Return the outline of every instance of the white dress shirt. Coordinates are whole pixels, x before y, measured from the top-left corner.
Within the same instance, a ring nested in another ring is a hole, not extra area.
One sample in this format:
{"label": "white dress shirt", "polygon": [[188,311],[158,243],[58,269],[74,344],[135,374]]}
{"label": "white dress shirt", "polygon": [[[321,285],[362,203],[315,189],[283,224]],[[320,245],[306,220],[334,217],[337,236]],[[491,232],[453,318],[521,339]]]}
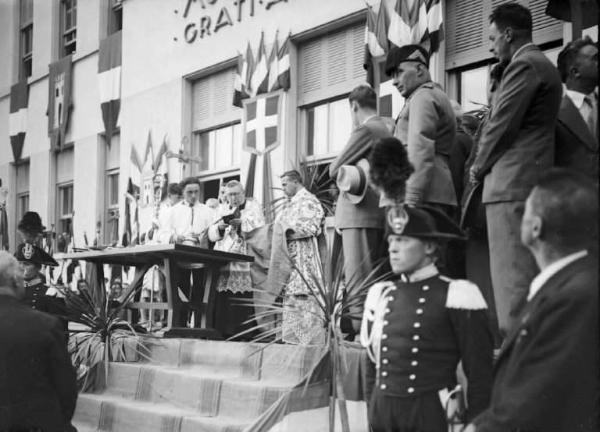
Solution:
{"label": "white dress shirt", "polygon": [[530,301],[546,282],[553,276],[572,262],[584,257],[588,254],[586,250],[582,250],[566,256],[552,263],[542,270],[531,282],[529,292],[527,299]]}
{"label": "white dress shirt", "polygon": [[159,235],[159,240],[162,244],[171,242],[174,236],[192,237],[203,233],[215,219],[215,213],[213,209],[203,204],[196,202],[193,206],[184,200],[171,207],[167,213]]}

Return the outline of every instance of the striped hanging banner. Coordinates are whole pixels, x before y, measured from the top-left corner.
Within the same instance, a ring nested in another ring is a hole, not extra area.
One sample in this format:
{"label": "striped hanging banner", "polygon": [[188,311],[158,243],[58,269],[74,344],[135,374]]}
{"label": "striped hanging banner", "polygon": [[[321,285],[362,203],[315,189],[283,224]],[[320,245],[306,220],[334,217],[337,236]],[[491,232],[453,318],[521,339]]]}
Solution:
{"label": "striped hanging banner", "polygon": [[28,97],[29,89],[26,79],[15,84],[11,87],[10,94],[9,132],[11,145],[13,153],[14,161],[18,161],[21,157],[27,127],[28,105]]}
{"label": "striped hanging banner", "polygon": [[100,42],[99,52],[98,77],[100,101],[105,132],[106,140],[109,143],[114,132],[117,127],[120,109],[121,87],[122,42],[122,31],[112,34]]}

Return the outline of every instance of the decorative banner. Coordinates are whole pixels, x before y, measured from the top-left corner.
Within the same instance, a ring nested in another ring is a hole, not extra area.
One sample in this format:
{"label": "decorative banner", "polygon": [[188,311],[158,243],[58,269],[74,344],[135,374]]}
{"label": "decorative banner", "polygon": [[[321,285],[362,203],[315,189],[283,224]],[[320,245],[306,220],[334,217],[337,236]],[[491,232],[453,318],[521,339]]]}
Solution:
{"label": "decorative banner", "polygon": [[439,48],[439,44],[443,37],[443,18],[440,0],[397,0],[391,19],[388,31],[388,38],[391,43],[399,47],[411,44],[420,44],[431,53],[436,52]]}
{"label": "decorative banner", "polygon": [[246,194],[266,206],[272,201],[272,178],[270,156],[270,152],[278,146],[280,142],[282,102],[283,98],[283,91],[276,92],[260,95],[251,99],[244,100],[242,121],[243,141],[243,149],[251,154],[250,164],[246,182]]}
{"label": "decorative banner", "polygon": [[115,130],[117,126],[120,108],[121,86],[122,41],[122,32],[118,31],[100,42],[99,52],[98,73],[99,91],[103,122],[105,130],[106,142],[110,143]]}
{"label": "decorative banner", "polygon": [[11,87],[10,94],[9,132],[11,145],[13,153],[14,161],[18,161],[21,157],[27,126],[28,100],[29,87],[26,79],[15,84]]}
{"label": "decorative banner", "polygon": [[258,55],[256,61],[256,66],[251,77],[251,84],[250,89],[253,96],[264,93],[268,91],[268,81],[269,67],[264,40],[264,34],[262,32],[258,50]]}
{"label": "decorative banner", "polygon": [[282,89],[285,91],[289,90],[290,86],[290,59],[289,52],[290,36],[289,34],[279,52],[278,57],[278,63],[277,67],[278,75],[278,88]]}
{"label": "decorative banner", "polygon": [[56,62],[49,65],[49,90],[48,109],[47,113],[48,117],[48,128],[51,145],[51,149],[56,150],[60,150],[64,144],[64,138],[68,125],[70,113],[72,106],[71,98],[72,80],[72,56],[69,55]]}

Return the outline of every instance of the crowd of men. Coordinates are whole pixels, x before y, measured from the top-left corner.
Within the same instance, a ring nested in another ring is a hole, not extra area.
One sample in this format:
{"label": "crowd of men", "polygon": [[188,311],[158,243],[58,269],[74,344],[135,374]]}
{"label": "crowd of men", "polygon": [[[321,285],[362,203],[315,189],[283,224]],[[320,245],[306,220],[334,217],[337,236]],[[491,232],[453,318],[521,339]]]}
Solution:
{"label": "crowd of men", "polygon": [[[347,291],[385,273],[385,281],[372,284],[363,302],[353,302],[340,330],[366,347],[369,420],[373,432],[446,431],[452,420],[468,423],[466,430],[482,432],[521,431],[589,432],[598,430],[599,373],[598,294],[598,178],[597,45],[588,38],[572,41],[560,52],[556,68],[532,41],[531,11],[513,2],[495,7],[490,17],[490,48],[499,62],[490,69],[488,92],[489,108],[475,122],[460,110],[429,76],[429,52],[416,44],[391,49],[384,68],[406,103],[395,121],[377,116],[377,94],[367,84],[356,87],[348,97],[354,127],[347,144],[328,169],[339,190],[335,212],[335,228]],[[304,186],[300,172],[292,169],[280,177],[286,198],[272,224],[267,224],[262,205],[246,195],[243,185],[234,179],[222,187],[218,198],[200,202],[202,186],[196,177],[171,185],[149,231],[142,236],[147,243],[178,243],[255,256],[255,264],[232,262],[222,269],[217,286],[215,328],[226,338],[250,330],[259,322],[269,329],[265,305],[280,301],[282,309],[281,339],[290,344],[320,344],[325,338],[316,285],[325,278],[323,240],[325,212],[320,200]],[[0,252],[0,382],[10,386],[0,389],[0,428],[63,430],[69,426],[74,406],[74,378],[64,343],[64,323],[31,309],[53,310],[39,269],[57,264],[26,237],[42,227],[38,217],[28,216],[35,229],[26,230],[15,257]],[[34,363],[40,402],[22,400],[19,385],[6,374],[25,358]],[[204,275],[201,269],[179,269],[177,285],[183,296],[204,298]],[[143,283],[142,300],[161,299],[161,270],[156,267]],[[46,423],[37,423],[26,412],[34,409]],[[24,345],[24,333],[37,343]],[[47,394],[55,395],[47,406]]]}

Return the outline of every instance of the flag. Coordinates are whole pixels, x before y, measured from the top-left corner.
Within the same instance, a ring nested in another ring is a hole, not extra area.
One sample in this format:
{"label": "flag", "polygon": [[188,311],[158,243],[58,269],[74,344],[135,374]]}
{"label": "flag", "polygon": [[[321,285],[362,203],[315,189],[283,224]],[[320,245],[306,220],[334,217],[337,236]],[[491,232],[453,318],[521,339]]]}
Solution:
{"label": "flag", "polygon": [[420,44],[431,53],[438,50],[440,41],[443,39],[443,18],[440,0],[397,0],[390,21],[390,25],[388,31],[388,38],[391,43],[399,47],[411,44]]}
{"label": "flag", "polygon": [[60,150],[64,144],[65,136],[69,121],[71,107],[72,71],[72,56],[68,55],[49,65],[49,89],[48,108],[47,112],[48,118],[48,130],[51,143],[51,149],[56,150]]}
{"label": "flag", "polygon": [[[371,6],[367,4],[367,21],[365,29],[365,51],[363,65],[364,69],[367,70],[367,81],[372,87],[375,81],[373,59],[385,55],[387,48],[387,37],[385,33],[383,33],[383,39],[380,39],[381,34],[378,34],[378,30],[385,30],[385,7],[382,3],[380,6],[378,15],[376,16]],[[380,29],[377,28],[381,17],[384,24]]]}
{"label": "flag", "polygon": [[278,85],[280,89],[287,90],[290,88],[290,58],[289,51],[290,37],[289,34],[284,43],[279,51],[278,58]]}
{"label": "flag", "polygon": [[280,121],[280,115],[283,95],[279,92],[261,95],[244,101],[244,108],[242,117],[243,149],[251,154],[250,162],[246,182],[246,193],[265,205],[269,204],[272,200],[272,180],[270,156],[270,152],[279,145]]}
{"label": "flag", "polygon": [[150,129],[148,135],[146,146],[143,159],[142,162],[142,167],[145,165],[149,158],[152,165],[153,161],[154,155]]}
{"label": "flag", "polygon": [[242,108],[242,99],[246,98],[248,94],[245,94],[245,79],[244,74],[246,65],[243,54],[239,54],[237,68],[234,83],[234,94],[232,103],[233,105]]}
{"label": "flag", "polygon": [[152,162],[152,169],[155,174],[157,173],[162,163],[163,156],[165,156],[168,150],[167,139],[166,141],[167,135],[164,136],[162,144],[157,153],[157,154]]}
{"label": "flag", "polygon": [[256,67],[251,78],[251,91],[253,96],[259,95],[268,91],[267,87],[268,85],[268,72],[269,72],[267,55],[266,54],[266,49],[264,43],[264,33],[261,34],[261,39],[259,44],[258,53],[256,61]]}
{"label": "flag", "polygon": [[139,154],[136,149],[134,145],[132,143],[131,149],[130,160],[133,164],[136,169],[141,173],[143,165],[143,163],[140,158]]}
{"label": "flag", "polygon": [[11,86],[10,93],[9,135],[13,153],[14,161],[18,161],[21,157],[27,127],[28,97],[29,90],[26,79]]}
{"label": "flag", "polygon": [[121,86],[122,38],[122,32],[119,31],[102,40],[99,47],[98,76],[100,101],[103,121],[105,130],[106,142],[110,143],[113,134],[117,126],[120,108]]}
{"label": "flag", "polygon": [[279,89],[279,83],[278,79],[279,75],[278,69],[279,63],[279,57],[278,59],[279,51],[277,36],[276,35],[269,59],[268,64],[269,62],[268,82],[267,91],[273,91]]}
{"label": "flag", "polygon": [[246,55],[244,60],[245,64],[245,69],[242,70],[246,72],[242,74],[243,82],[245,89],[245,93],[249,96],[251,85],[252,77],[254,73],[256,65],[251,47],[249,42],[248,42],[246,51]]}

